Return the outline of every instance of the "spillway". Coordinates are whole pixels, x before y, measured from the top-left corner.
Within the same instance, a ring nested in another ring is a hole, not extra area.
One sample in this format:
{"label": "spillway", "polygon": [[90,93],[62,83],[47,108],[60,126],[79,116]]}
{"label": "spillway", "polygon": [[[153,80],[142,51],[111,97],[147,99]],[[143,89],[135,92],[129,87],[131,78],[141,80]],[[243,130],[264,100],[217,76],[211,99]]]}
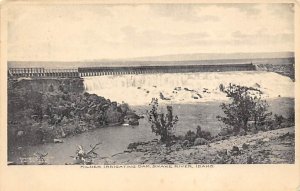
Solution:
{"label": "spillway", "polygon": [[94,93],[98,95],[120,103],[125,102],[131,105],[145,105],[149,104],[152,98],[161,98],[160,103],[176,104],[179,103],[191,103],[215,101],[220,101],[228,99],[224,93],[219,90],[220,83],[227,87],[230,83],[234,84],[257,88],[261,90],[264,98],[289,97],[294,97],[294,83],[290,78],[271,72],[245,71],[237,71],[233,72],[215,72],[179,73],[160,73],[156,74],[128,75],[119,74],[119,75],[87,77],[84,77],[84,82],[85,90],[90,93]]}

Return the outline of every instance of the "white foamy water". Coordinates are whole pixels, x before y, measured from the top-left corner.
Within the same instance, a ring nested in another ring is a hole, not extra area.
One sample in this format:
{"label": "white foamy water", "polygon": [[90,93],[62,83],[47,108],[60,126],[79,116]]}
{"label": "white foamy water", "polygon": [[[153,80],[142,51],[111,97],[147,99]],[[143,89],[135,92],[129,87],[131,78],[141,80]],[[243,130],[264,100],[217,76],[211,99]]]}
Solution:
{"label": "white foamy water", "polygon": [[149,104],[152,98],[160,98],[161,93],[168,100],[160,100],[160,103],[170,103],[174,104],[179,103],[191,103],[226,100],[229,99],[219,89],[220,84],[227,86],[231,83],[250,87],[254,87],[261,90],[264,98],[287,97],[294,97],[294,83],[290,78],[271,72],[257,72],[259,71],[243,72],[216,72],[194,73],[180,73],[172,74],[168,73],[158,74],[122,75],[113,75],[90,77],[84,77],[84,85],[87,92],[96,94],[104,97],[112,101],[116,101],[120,103],[124,101],[130,105],[145,105]]}

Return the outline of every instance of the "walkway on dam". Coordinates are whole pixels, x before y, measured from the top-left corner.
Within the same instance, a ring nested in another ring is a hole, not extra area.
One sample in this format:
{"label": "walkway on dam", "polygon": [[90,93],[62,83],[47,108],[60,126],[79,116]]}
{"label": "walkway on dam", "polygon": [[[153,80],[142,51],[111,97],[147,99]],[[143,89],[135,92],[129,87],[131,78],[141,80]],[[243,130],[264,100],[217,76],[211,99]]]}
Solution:
{"label": "walkway on dam", "polygon": [[8,77],[33,77],[37,78],[60,77],[70,78],[79,77],[91,76],[114,75],[140,74],[171,73],[182,73],[205,72],[214,72],[237,71],[251,71],[256,70],[256,66],[252,64],[231,64],[209,65],[178,65],[170,66],[172,65],[162,66],[147,66],[109,67],[81,67],[77,69],[56,69],[34,68],[8,68]]}

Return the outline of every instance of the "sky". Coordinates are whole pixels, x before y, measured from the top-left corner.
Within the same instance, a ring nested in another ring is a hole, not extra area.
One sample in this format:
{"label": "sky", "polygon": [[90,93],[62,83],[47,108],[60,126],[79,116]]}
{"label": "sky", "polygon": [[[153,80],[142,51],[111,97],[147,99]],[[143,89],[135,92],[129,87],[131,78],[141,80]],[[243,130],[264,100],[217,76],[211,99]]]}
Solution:
{"label": "sky", "polygon": [[8,10],[8,60],[13,61],[78,61],[127,58],[176,54],[203,53],[266,52],[294,51],[294,9],[293,4],[163,4],[141,5],[19,5],[11,5]]}

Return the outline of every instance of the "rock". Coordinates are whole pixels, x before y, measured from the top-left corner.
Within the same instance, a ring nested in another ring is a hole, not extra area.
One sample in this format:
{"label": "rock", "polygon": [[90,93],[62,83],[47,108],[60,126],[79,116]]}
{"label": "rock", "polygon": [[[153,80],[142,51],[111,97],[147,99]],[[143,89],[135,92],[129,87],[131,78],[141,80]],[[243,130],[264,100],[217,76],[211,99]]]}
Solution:
{"label": "rock", "polygon": [[197,93],[198,97],[201,98],[202,98],[201,94]]}
{"label": "rock", "polygon": [[265,142],[269,142],[271,140],[269,138],[265,138],[261,141]]}
{"label": "rock", "polygon": [[260,88],[261,87],[260,84],[256,83],[254,85],[255,88]]}
{"label": "rock", "polygon": [[159,96],[160,94],[160,99],[165,100],[172,100],[169,98],[165,97],[162,93],[161,91],[160,93]]}
{"label": "rock", "polygon": [[9,161],[8,160],[7,165],[17,165],[17,163],[13,161]]}
{"label": "rock", "polygon": [[124,117],[128,119],[132,119],[136,120],[140,119],[140,115],[139,117],[136,113],[132,112],[127,112],[126,116]]}
{"label": "rock", "polygon": [[159,139],[154,139],[150,141],[152,142],[156,142],[157,144],[158,140]]}
{"label": "rock", "polygon": [[59,139],[54,139],[53,142],[56,143],[63,143],[63,140]]}
{"label": "rock", "polygon": [[139,125],[139,121],[137,120],[130,120],[128,124],[134,126],[138,126]]}
{"label": "rock", "polygon": [[217,142],[221,140],[219,136],[214,137],[211,141],[212,142]]}
{"label": "rock", "polygon": [[244,136],[247,135],[246,131],[242,129],[239,133],[240,136]]}
{"label": "rock", "polygon": [[32,119],[36,120],[38,117],[38,115],[31,115],[31,119]]}
{"label": "rock", "polygon": [[239,151],[239,148],[237,146],[233,146],[232,151]]}
{"label": "rock", "polygon": [[188,146],[189,142],[188,140],[184,140],[182,144],[184,146]]}
{"label": "rock", "polygon": [[24,135],[24,131],[18,131],[17,134],[18,137],[20,137]]}
{"label": "rock", "polygon": [[51,117],[49,115],[43,115],[43,120],[47,120]]}
{"label": "rock", "polygon": [[67,135],[63,132],[62,131],[61,135],[64,139],[66,136]]}
{"label": "rock", "polygon": [[208,143],[208,141],[206,139],[202,138],[196,138],[194,142],[194,146],[200,145],[204,145]]}
{"label": "rock", "polygon": [[110,124],[112,124],[120,122],[120,121],[122,114],[122,113],[117,111],[117,110],[114,109],[114,107],[110,107],[106,110],[105,114],[107,123]]}
{"label": "rock", "polygon": [[194,99],[198,99],[198,97],[194,96],[191,97]]}
{"label": "rock", "polygon": [[250,156],[248,157],[247,158],[247,164],[253,164],[254,161],[253,160],[251,156]]}
{"label": "rock", "polygon": [[117,106],[117,102],[113,101],[115,102],[111,102],[111,104],[116,110]]}
{"label": "rock", "polygon": [[240,153],[240,151],[238,147],[237,146],[233,146],[233,147],[231,151],[232,155],[239,155]]}
{"label": "rock", "polygon": [[224,149],[219,152],[221,156],[227,155],[228,154],[227,149]]}
{"label": "rock", "polygon": [[248,143],[244,143],[242,146],[242,147],[244,150],[248,149],[250,144]]}
{"label": "rock", "polygon": [[138,144],[134,143],[130,143],[127,148],[128,149],[132,150],[137,148]]}

